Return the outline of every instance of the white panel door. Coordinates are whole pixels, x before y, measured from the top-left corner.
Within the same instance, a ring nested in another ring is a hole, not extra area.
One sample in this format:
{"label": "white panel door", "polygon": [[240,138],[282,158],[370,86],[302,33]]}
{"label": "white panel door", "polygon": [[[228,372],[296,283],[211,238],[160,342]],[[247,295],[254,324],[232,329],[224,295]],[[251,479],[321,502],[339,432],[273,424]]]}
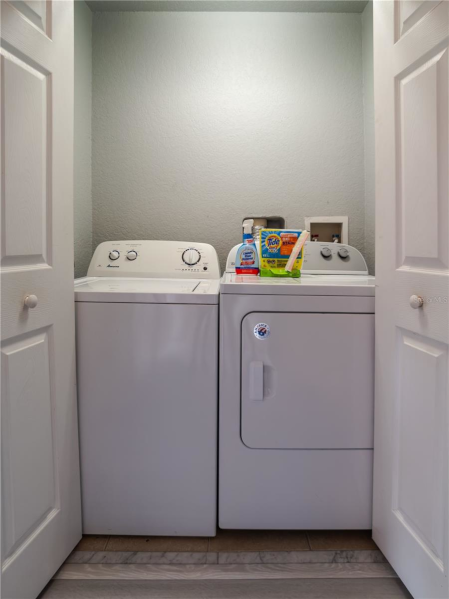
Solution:
{"label": "white panel door", "polygon": [[449,305],[448,94],[448,72],[449,2],[378,0],[374,7],[376,141],[376,362],[374,508],[373,537],[416,599],[449,598],[448,515],[449,501],[448,460],[449,406],[448,383]]}
{"label": "white panel door", "polygon": [[80,499],[74,341],[72,161],[73,115],[73,2],[12,2],[2,1],[1,6],[1,148],[2,158],[1,218],[2,335],[1,348],[2,387],[1,408],[1,448],[2,598],[7,599],[32,599],[36,597],[81,537]]}

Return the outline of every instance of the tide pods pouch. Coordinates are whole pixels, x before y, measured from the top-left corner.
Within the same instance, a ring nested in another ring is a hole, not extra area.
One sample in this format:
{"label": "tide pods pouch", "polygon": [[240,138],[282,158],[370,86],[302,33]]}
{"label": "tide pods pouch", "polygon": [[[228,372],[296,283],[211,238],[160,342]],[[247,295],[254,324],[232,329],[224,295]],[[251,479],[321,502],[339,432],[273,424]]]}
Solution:
{"label": "tide pods pouch", "polygon": [[286,271],[285,268],[292,251],[303,230],[269,229],[263,229],[260,234],[260,245],[259,249],[260,265],[260,275],[264,277],[299,277],[303,259],[303,249],[299,254],[291,272]]}

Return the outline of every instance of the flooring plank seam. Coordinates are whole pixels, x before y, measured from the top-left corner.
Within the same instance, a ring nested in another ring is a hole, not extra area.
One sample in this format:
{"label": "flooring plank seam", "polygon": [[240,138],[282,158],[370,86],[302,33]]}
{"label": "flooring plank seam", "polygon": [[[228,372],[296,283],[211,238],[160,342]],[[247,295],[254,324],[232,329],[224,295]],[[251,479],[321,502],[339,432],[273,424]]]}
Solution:
{"label": "flooring plank seam", "polygon": [[338,550],[316,551],[248,551],[216,552],[177,552],[109,551],[74,551],[65,562],[83,564],[89,563],[120,564],[138,563],[143,564],[227,564],[273,564],[316,563],[385,563],[387,560],[379,550]]}
{"label": "flooring plank seam", "polygon": [[388,563],[371,563],[321,564],[313,563],[311,564],[259,564],[189,565],[107,564],[66,564],[55,574],[55,579],[74,580],[181,580],[243,580],[278,579],[363,578],[394,578],[398,576]]}

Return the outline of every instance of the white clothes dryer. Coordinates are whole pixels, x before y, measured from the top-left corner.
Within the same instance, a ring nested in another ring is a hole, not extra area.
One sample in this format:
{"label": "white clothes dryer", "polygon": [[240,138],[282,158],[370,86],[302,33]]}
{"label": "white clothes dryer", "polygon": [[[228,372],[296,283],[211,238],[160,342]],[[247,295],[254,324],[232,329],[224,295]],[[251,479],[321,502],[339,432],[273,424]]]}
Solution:
{"label": "white clothes dryer", "polygon": [[221,281],[220,319],[219,497],[219,527],[232,529],[371,529],[372,507],[374,328],[374,302],[375,278],[368,275],[365,261],[359,251],[350,246],[310,242],[306,244],[302,276],[298,279],[279,279],[237,275],[233,272],[234,248],[229,256],[227,271]]}
{"label": "white clothes dryer", "polygon": [[83,529],[86,534],[211,536],[216,532],[218,335],[219,262],[214,248],[208,244],[164,241],[117,241],[101,243],[96,249],[86,278],[75,281],[78,389],[83,519]]}

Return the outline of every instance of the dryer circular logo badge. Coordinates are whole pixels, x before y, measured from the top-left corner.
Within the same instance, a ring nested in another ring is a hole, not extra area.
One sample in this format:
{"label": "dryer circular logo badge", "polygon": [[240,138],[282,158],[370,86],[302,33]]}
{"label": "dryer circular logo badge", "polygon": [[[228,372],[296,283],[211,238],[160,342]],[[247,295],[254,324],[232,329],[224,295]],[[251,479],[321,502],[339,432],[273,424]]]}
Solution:
{"label": "dryer circular logo badge", "polygon": [[257,339],[262,340],[266,339],[270,334],[270,328],[268,324],[264,323],[258,323],[254,328],[254,335]]}

